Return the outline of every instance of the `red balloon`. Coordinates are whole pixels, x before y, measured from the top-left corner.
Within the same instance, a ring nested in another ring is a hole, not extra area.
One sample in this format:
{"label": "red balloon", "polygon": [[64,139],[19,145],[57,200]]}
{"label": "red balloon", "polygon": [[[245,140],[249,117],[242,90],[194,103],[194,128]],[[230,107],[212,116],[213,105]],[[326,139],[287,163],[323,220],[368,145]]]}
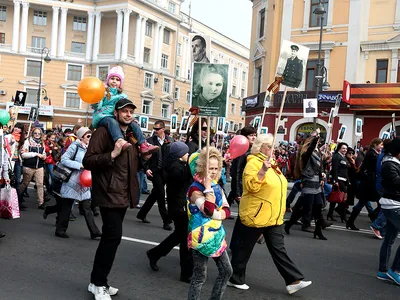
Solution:
{"label": "red balloon", "polygon": [[91,171],[85,170],[81,173],[80,178],[80,182],[82,186],[87,187],[91,187],[92,185],[92,180]]}
{"label": "red balloon", "polygon": [[229,148],[230,150],[230,158],[233,159],[234,159],[244,154],[248,151],[249,147],[249,141],[245,136],[241,135],[237,135],[231,140]]}

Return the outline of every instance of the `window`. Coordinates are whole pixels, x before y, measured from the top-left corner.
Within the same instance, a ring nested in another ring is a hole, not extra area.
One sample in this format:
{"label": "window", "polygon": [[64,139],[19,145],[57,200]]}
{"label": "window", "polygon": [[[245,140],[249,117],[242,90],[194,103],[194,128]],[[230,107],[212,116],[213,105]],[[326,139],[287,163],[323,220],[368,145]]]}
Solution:
{"label": "window", "polygon": [[162,54],[161,63],[161,67],[164,68],[168,68],[168,55],[164,54]]}
{"label": "window", "polygon": [[323,27],[327,25],[327,20],[328,4],[329,0],[311,0],[310,20],[310,27],[318,27],[321,25],[320,22],[320,17],[319,17],[313,13],[314,10],[319,4],[321,2],[326,12],[324,15]]}
{"label": "window", "polygon": [[148,21],[146,21],[145,34],[146,36],[151,37],[152,37],[152,29],[153,25],[152,22]]}
{"label": "window", "polygon": [[180,96],[180,88],[179,87],[175,87],[174,95],[174,99],[177,100],[179,100]]}
{"label": "window", "polygon": [[0,33],[0,44],[5,44],[5,33]]}
{"label": "window", "polygon": [[34,13],[33,24],[36,25],[46,26],[47,24],[47,12],[36,10],[34,10]]}
{"label": "window", "polygon": [[232,121],[230,121],[229,126],[229,131],[233,131],[234,129],[234,122]]}
{"label": "window", "polygon": [[231,103],[231,114],[235,115],[236,111],[236,104],[235,103]]}
{"label": "window", "polygon": [[170,42],[170,31],[166,29],[164,29],[163,38],[163,43],[168,44],[169,46]]}
{"label": "window", "polygon": [[176,66],[175,75],[177,77],[179,77],[180,73],[180,66],[178,65]]}
{"label": "window", "polygon": [[78,31],[86,31],[87,25],[87,21],[86,17],[76,16],[74,16],[73,23],[73,30]]}
{"label": "window", "polygon": [[66,101],[65,103],[66,107],[75,108],[80,108],[80,98],[78,94],[78,93],[67,92],[66,95]]}
{"label": "window", "polygon": [[260,38],[264,37],[265,27],[265,9],[262,9],[259,13],[259,21],[260,19],[259,26],[259,38]]}
{"label": "window", "polygon": [[191,71],[192,70],[188,69],[187,79],[190,80],[191,78]]}
{"label": "window", "polygon": [[170,13],[175,14],[176,12],[176,4],[170,1],[169,0],[168,6],[168,10]]}
{"label": "window", "polygon": [[150,115],[151,113],[151,109],[152,101],[148,100],[143,100],[142,110],[142,114],[145,114]]}
{"label": "window", "polygon": [[31,47],[33,48],[40,49],[40,50],[46,46],[46,38],[44,37],[40,37],[32,36],[32,42]]}
{"label": "window", "polygon": [[146,63],[150,63],[150,49],[145,47],[144,50],[143,61]]}
{"label": "window", "polygon": [[0,6],[0,21],[6,21],[6,6]]}
{"label": "window", "polygon": [[144,87],[150,89],[152,89],[153,85],[153,74],[147,73],[145,73],[144,83]]}
{"label": "window", "polygon": [[241,89],[241,97],[242,99],[245,98],[245,89]]}
{"label": "window", "polygon": [[239,130],[243,128],[243,123],[240,122],[238,126]]}
{"label": "window", "polygon": [[85,43],[76,42],[72,42],[71,48],[71,52],[80,53],[85,53]]}
{"label": "window", "polygon": [[232,93],[231,91],[232,96],[235,96],[236,94],[236,86],[234,85],[232,85]]}
{"label": "window", "polygon": [[82,78],[82,71],[83,67],[79,65],[68,64],[67,79],[69,81],[80,81]]}
{"label": "window", "polygon": [[260,66],[255,69],[255,82],[253,94],[259,94],[261,91],[262,81],[261,83],[262,73],[262,66]]}
{"label": "window", "polygon": [[233,76],[236,80],[238,73],[238,69],[235,67],[233,71]]}
{"label": "window", "polygon": [[177,55],[180,56],[182,55],[182,44],[180,43],[178,43],[177,48]]}
{"label": "window", "polygon": [[388,60],[386,59],[382,60],[377,60],[376,79],[376,83],[387,83],[388,67]]}
{"label": "window", "polygon": [[190,98],[191,96],[190,91],[187,91],[186,94],[186,102],[189,103],[190,103]]}
{"label": "window", "polygon": [[246,81],[247,77],[247,73],[243,71],[242,74],[242,81]]}
{"label": "window", "polygon": [[317,60],[308,60],[306,70],[306,91],[311,91],[316,89],[316,83],[315,78],[317,67]]}
{"label": "window", "polygon": [[98,69],[98,77],[101,81],[105,82],[106,81],[109,69],[109,66],[99,66]]}
{"label": "window", "polygon": [[38,90],[36,89],[26,89],[27,95],[25,104],[26,103],[37,104],[37,96]]}
{"label": "window", "polygon": [[163,103],[162,106],[161,112],[161,116],[164,118],[169,118],[170,116],[170,104]]}
{"label": "window", "polygon": [[163,92],[168,93],[170,93],[171,89],[171,80],[166,78],[164,78]]}
{"label": "window", "polygon": [[27,65],[26,76],[36,77],[40,77],[40,66],[41,62],[40,61],[32,60],[27,60]]}

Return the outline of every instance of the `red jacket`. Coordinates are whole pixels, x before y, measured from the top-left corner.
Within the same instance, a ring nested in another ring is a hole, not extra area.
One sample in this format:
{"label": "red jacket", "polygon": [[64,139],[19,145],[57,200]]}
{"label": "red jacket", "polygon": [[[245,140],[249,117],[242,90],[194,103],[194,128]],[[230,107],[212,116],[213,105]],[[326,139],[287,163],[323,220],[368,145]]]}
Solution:
{"label": "red jacket", "polygon": [[55,144],[50,143],[46,139],[45,144],[46,159],[45,162],[46,164],[50,164],[54,165],[57,163],[54,160],[53,155],[52,157],[53,147],[58,148],[56,147],[60,147],[58,145],[54,143]]}

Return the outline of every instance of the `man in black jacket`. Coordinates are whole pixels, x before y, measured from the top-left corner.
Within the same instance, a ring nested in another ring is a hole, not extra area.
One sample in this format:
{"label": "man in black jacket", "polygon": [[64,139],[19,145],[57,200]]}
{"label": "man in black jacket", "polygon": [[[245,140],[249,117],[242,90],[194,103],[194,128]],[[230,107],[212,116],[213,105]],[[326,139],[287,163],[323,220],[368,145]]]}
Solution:
{"label": "man in black jacket", "polygon": [[179,244],[181,273],[180,280],[188,283],[192,274],[193,265],[190,253],[187,246],[188,218],[186,207],[186,193],[191,183],[191,174],[187,164],[189,148],[184,142],[173,142],[170,147],[170,152],[165,165],[167,193],[168,211],[175,225],[175,231],[157,246],[146,252],[149,259],[151,270],[158,271],[157,261],[162,257],[167,255],[173,248]]}
{"label": "man in black jacket", "polygon": [[146,140],[151,144],[159,147],[159,151],[152,154],[152,156],[144,166],[148,179],[152,181],[153,185],[153,189],[140,210],[137,215],[138,220],[139,218],[144,223],[151,223],[146,218],[148,213],[156,201],[157,201],[159,212],[163,221],[163,228],[170,231],[172,230],[171,219],[169,218],[165,203],[165,182],[163,174],[164,159],[166,158],[169,152],[169,147],[173,140],[169,137],[165,135],[165,123],[160,120],[155,122],[153,130],[154,128],[155,135]]}

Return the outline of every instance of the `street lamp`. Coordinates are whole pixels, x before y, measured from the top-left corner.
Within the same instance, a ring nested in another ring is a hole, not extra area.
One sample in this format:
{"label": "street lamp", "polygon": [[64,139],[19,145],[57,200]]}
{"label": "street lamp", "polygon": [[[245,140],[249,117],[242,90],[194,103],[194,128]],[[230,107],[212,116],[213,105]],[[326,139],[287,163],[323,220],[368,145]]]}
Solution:
{"label": "street lamp", "polygon": [[[36,114],[35,121],[37,121],[39,117],[40,101],[41,96],[42,84],[42,76],[43,62],[44,60],[47,64],[48,63],[52,60],[51,59],[49,55],[49,49],[46,47],[45,47],[41,49],[40,69],[39,76],[39,85],[37,95],[37,110]],[[45,55],[46,55],[44,58],[42,57]]]}
{"label": "street lamp", "polygon": [[[316,81],[316,97],[318,100],[319,91],[320,87],[325,88],[329,87],[329,83],[326,80],[326,76],[325,77],[325,82],[320,86],[321,85],[321,81],[319,80],[323,78],[323,75],[319,75],[321,74],[321,62],[322,40],[323,27],[324,17],[325,13],[326,15],[326,10],[321,2],[319,2],[319,3],[313,12],[320,20],[320,35],[318,53],[318,57],[316,75],[315,77]],[[316,130],[316,117],[314,117],[313,120],[313,129]],[[323,67],[324,69],[325,75],[327,74],[327,71],[325,67]]]}

